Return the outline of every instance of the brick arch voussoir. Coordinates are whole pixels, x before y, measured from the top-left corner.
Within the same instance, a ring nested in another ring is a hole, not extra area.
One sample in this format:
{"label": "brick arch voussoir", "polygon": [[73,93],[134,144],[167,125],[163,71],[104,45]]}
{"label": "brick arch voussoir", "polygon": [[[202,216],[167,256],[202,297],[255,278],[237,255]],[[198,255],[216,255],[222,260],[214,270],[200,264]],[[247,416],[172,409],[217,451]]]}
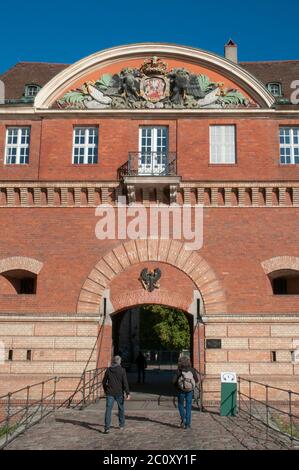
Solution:
{"label": "brick arch voussoir", "polygon": [[43,262],[37,260],[33,258],[19,256],[10,257],[6,258],[0,260],[0,274],[8,271],[15,270],[23,270],[28,271],[35,274],[39,274],[43,266]]}
{"label": "brick arch voussoir", "polygon": [[271,273],[272,272],[284,269],[287,269],[299,271],[299,257],[291,256],[278,256],[263,261],[261,264],[264,270],[264,271],[267,275]]}
{"label": "brick arch voussoir", "polygon": [[106,254],[102,258],[94,267],[89,274],[82,287],[80,292],[77,307],[77,313],[99,313],[101,300],[104,290],[108,287],[110,282],[119,274],[136,264],[148,261],[155,261],[170,264],[183,272],[189,277],[200,292],[202,296],[206,314],[219,312],[220,313],[226,312],[226,297],[224,288],[211,267],[198,253],[186,250],[184,244],[176,240],[152,239],[144,240],[130,240],[119,245]]}

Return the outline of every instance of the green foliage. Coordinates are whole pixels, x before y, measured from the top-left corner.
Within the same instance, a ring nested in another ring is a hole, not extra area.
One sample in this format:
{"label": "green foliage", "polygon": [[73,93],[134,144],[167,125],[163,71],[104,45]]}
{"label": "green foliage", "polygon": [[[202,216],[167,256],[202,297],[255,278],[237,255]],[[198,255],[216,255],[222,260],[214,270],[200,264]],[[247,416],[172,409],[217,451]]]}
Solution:
{"label": "green foliage", "polygon": [[226,104],[232,104],[237,105],[239,104],[246,105],[246,99],[242,93],[237,90],[229,90],[226,94],[226,95],[221,98],[221,102],[225,103]]}
{"label": "green foliage", "polygon": [[140,339],[141,347],[145,349],[151,349],[164,348],[168,350],[175,350],[180,351],[183,349],[188,349],[190,346],[190,330],[188,321],[183,311],[158,305],[143,306],[140,313]]}
{"label": "green foliage", "polygon": [[103,89],[107,89],[110,85],[112,80],[112,78],[111,74],[104,74],[95,82],[95,86]]}
{"label": "green foliage", "polygon": [[204,93],[207,93],[212,90],[215,84],[213,83],[215,82],[211,82],[208,76],[204,75],[198,75],[197,78],[198,83],[201,89]]}
{"label": "green foliage", "polygon": [[140,343],[141,349],[161,349],[161,343],[158,334],[155,332],[154,327],[160,320],[160,314],[151,310],[151,306],[145,306],[140,308]]}
{"label": "green foliage", "polygon": [[69,106],[79,106],[84,107],[84,101],[86,98],[86,96],[82,91],[78,90],[73,90],[68,92],[59,100],[60,105],[61,104],[65,104]]}

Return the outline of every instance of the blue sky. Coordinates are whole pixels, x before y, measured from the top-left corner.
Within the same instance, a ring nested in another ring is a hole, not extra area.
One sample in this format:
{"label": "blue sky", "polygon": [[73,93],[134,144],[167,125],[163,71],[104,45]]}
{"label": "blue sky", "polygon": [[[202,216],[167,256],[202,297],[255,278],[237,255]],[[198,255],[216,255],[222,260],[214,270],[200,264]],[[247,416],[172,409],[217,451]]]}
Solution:
{"label": "blue sky", "polygon": [[239,45],[239,59],[243,61],[299,59],[298,22],[298,0],[263,0],[239,1],[207,0],[203,1],[189,0],[105,0],[79,1],[74,0],[30,1],[11,0],[0,3],[0,73],[19,61],[37,61],[70,63],[99,50],[121,44],[141,42],[167,42],[193,46],[223,55],[223,44],[231,37]]}

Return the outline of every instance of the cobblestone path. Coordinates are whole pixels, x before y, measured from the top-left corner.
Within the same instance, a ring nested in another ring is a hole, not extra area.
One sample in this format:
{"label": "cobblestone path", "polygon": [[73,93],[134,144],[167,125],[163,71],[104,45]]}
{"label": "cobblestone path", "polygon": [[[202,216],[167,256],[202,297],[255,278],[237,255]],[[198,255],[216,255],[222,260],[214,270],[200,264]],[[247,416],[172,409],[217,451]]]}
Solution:
{"label": "cobblestone path", "polygon": [[69,449],[112,450],[172,450],[237,449],[241,450],[252,449],[284,449],[286,445],[274,431],[269,431],[254,420],[250,422],[247,418],[240,416],[234,418],[226,417],[220,417],[217,410],[211,410],[202,413],[195,409],[192,416],[192,427],[189,431],[178,428],[179,420],[177,410],[170,400],[159,405],[155,402],[149,401],[136,401],[126,402],[126,427],[123,432],[117,428],[118,423],[116,409],[113,416],[112,426],[109,434],[104,434],[103,424],[104,416],[104,402],[90,406],[83,411],[75,410],[62,411],[50,416],[21,435],[8,445],[5,449]]}

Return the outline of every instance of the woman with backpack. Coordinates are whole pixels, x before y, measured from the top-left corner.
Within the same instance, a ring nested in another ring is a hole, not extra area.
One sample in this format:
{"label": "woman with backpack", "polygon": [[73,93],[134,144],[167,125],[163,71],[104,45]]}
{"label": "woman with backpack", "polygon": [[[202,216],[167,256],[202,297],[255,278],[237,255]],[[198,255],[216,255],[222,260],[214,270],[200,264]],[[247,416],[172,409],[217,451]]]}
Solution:
{"label": "woman with backpack", "polygon": [[193,394],[195,387],[196,383],[198,383],[198,376],[195,370],[191,367],[191,363],[189,357],[182,356],[178,362],[178,369],[173,379],[173,382],[177,389],[178,393],[178,407],[181,419],[180,427],[187,429],[191,428],[191,415]]}

